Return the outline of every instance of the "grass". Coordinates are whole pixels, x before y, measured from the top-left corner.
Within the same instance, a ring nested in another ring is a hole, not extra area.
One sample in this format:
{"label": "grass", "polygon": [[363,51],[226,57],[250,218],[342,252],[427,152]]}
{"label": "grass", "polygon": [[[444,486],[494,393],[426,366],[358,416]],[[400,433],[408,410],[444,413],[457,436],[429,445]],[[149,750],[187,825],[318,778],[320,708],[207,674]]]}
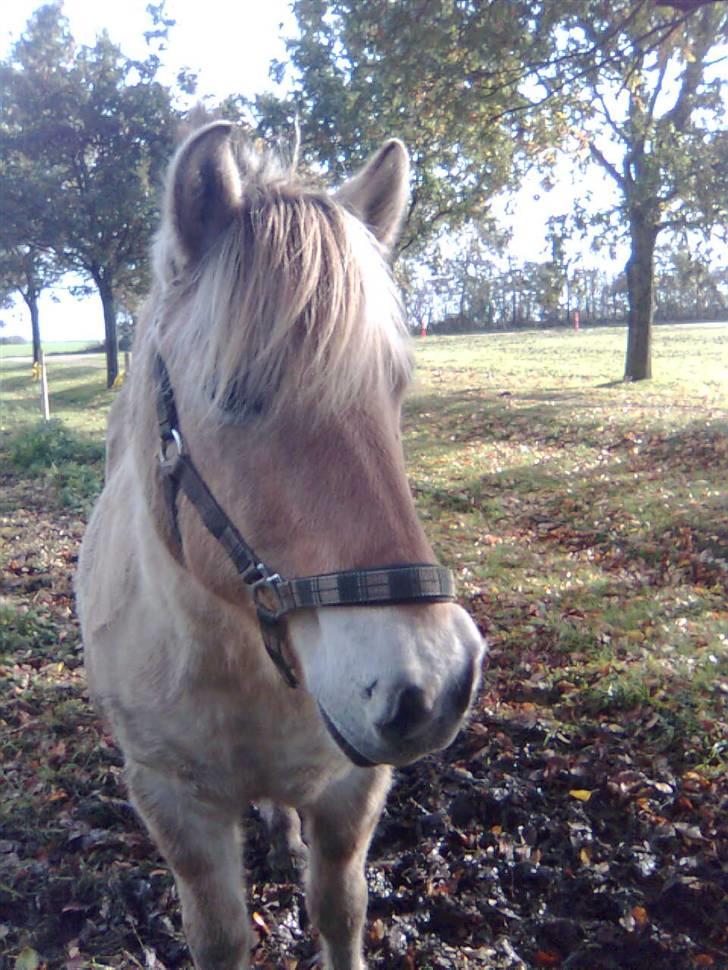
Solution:
{"label": "grass", "polygon": [[[60,420],[68,428],[101,440],[105,429],[106,415],[114,394],[105,388],[105,360],[102,354],[76,361],[51,359],[47,366],[51,418]],[[36,423],[40,415],[40,384],[32,379],[30,366],[15,360],[3,360],[0,366],[0,394],[2,398],[2,410],[0,414],[0,434],[9,434]]]}
{"label": "grass", "polygon": [[[492,652],[473,726],[499,738],[500,726],[539,723],[558,750],[580,757],[585,750],[617,748],[649,778],[664,777],[647,766],[659,763],[702,789],[728,769],[728,585],[726,493],[728,469],[728,327],[660,327],[655,334],[654,381],[630,385],[619,383],[626,334],[619,330],[443,337],[416,341],[418,376],[405,404],[404,439],[411,482],[421,516],[439,555],[457,574],[461,597],[488,636]],[[162,911],[176,911],[154,852],[134,822],[120,786],[120,757],[84,699],[80,640],[73,614],[72,577],[85,518],[101,483],[103,428],[114,392],[105,391],[104,360],[100,357],[49,362],[51,424],[39,424],[38,389],[25,362],[0,360],[0,527],[4,588],[0,601],[0,722],[4,784],[4,845],[13,849],[0,855],[0,904],[4,925],[18,926],[0,945],[0,959],[37,965],[38,952],[64,953],[70,967],[93,913],[97,925],[87,944],[97,958],[83,966],[142,966],[126,952],[131,933],[120,915],[97,914],[99,903],[133,909],[141,872],[151,886],[164,880]],[[121,846],[134,864],[117,859]]]}
{"label": "grass", "polygon": [[[724,724],[724,705],[728,683],[728,615],[726,608],[728,525],[725,512],[728,458],[728,326],[707,327],[659,327],[654,334],[654,380],[637,384],[617,383],[624,350],[624,330],[617,329],[432,337],[417,341],[417,377],[405,407],[405,445],[414,493],[440,557],[457,571],[461,591],[493,641],[499,696],[521,677],[524,655],[538,676],[539,696],[550,698],[550,716],[572,721],[584,716],[610,718],[631,710],[665,712],[689,734],[682,739],[681,758],[711,765]],[[39,427],[36,414],[37,388],[24,365],[8,361],[2,364],[3,447],[16,474],[41,491],[48,508],[87,513],[101,480],[101,436],[112,393],[104,390],[103,357],[74,362],[56,360],[48,367],[53,423]]]}
{"label": "grass", "polygon": [[[45,423],[39,416],[39,386],[26,367],[20,366],[14,361],[4,361],[0,373],[0,389],[3,405],[0,421],[0,443],[11,469],[44,495],[44,503],[50,508],[65,508],[84,513],[88,512],[101,486],[103,462],[103,432],[111,394],[104,387],[104,363],[101,357],[97,360],[80,362],[54,361],[48,368],[51,421]],[[12,498],[0,502],[0,510],[4,510]]]}
{"label": "grass", "polygon": [[[43,343],[43,349],[46,355],[74,354],[87,352],[99,353],[99,341],[85,340],[83,341],[51,341]],[[32,358],[32,343],[27,340],[21,343],[0,344],[0,359],[7,358]]]}
{"label": "grass", "polygon": [[440,557],[456,567],[462,589],[488,631],[495,648],[496,691],[490,699],[496,706],[523,676],[524,657],[553,718],[571,724],[585,718],[654,720],[652,741],[682,759],[717,771],[725,766],[725,704],[728,687],[728,516],[728,328],[718,326],[696,330],[679,326],[655,330],[654,380],[634,385],[614,382],[622,362],[624,331],[609,330],[428,338],[418,342],[418,379],[406,407],[406,449],[415,493]]}

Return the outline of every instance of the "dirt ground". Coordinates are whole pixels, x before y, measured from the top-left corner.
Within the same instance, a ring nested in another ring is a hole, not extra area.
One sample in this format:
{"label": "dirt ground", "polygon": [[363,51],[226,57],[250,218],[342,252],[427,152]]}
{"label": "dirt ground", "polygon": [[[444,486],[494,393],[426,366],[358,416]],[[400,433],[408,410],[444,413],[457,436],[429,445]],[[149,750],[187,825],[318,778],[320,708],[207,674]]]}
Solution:
{"label": "dirt ground", "polygon": [[[481,696],[469,725],[449,750],[399,772],[369,858],[370,901],[366,945],[370,967],[401,969],[558,967],[567,970],[675,970],[728,965],[728,784],[685,767],[650,745],[649,707],[625,713],[618,723],[594,718],[563,732],[553,717],[552,699],[529,674],[527,650],[520,670],[514,672],[512,652],[503,649],[486,594],[467,602],[493,646]],[[83,521],[69,512],[45,512],[45,495],[5,473],[1,526],[9,554],[5,575],[1,706],[3,798],[0,837],[0,966],[11,969],[103,967],[189,968],[174,887],[161,859],[134,816],[121,783],[119,754],[86,703],[77,628],[72,613],[71,580]],[[295,880],[270,873],[263,824],[250,809],[246,852],[255,966],[289,970],[317,966],[317,945],[307,925],[301,890]]]}

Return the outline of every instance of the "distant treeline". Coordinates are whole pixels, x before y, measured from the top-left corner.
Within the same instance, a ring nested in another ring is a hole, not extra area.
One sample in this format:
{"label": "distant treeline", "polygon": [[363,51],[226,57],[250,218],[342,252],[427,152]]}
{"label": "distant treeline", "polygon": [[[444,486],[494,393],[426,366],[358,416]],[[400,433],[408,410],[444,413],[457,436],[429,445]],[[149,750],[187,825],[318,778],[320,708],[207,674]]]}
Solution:
{"label": "distant treeline", "polygon": [[[625,273],[610,275],[599,269],[578,269],[551,261],[513,265],[500,273],[486,254],[482,260],[473,260],[472,256],[466,263],[459,254],[440,266],[439,276],[419,280],[408,289],[408,309],[413,330],[446,333],[508,330],[526,327],[573,326],[577,317],[580,325],[612,325],[628,322],[629,306]],[[695,322],[728,320],[728,269],[708,265],[686,250],[661,253],[654,286],[655,320],[659,322]]]}
{"label": "distant treeline", "polygon": [[[437,322],[427,329],[427,333],[440,334],[459,334],[485,332],[492,333],[534,329],[571,328],[575,326],[574,315],[568,321],[562,318],[532,320],[520,319],[514,324],[507,321],[496,324],[490,324],[468,319],[448,318]],[[682,317],[658,316],[655,320],[656,325],[721,323],[728,322],[728,310],[724,310],[720,315],[704,315],[696,317]],[[579,315],[579,327],[604,327],[627,326],[628,321],[626,316],[619,318],[604,318],[586,317]],[[422,333],[421,328],[412,326],[415,335]]]}

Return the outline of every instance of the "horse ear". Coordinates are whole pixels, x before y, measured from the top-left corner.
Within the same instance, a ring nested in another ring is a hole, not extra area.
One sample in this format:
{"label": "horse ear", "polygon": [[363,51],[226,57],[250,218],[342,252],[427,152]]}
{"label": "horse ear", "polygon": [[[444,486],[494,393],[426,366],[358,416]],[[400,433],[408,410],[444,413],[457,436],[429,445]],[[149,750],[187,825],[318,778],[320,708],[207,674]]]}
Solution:
{"label": "horse ear", "polygon": [[358,217],[384,246],[391,249],[397,237],[408,196],[409,160],[405,146],[397,138],[386,142],[358,174],[344,184],[335,195],[336,200]]}
{"label": "horse ear", "polygon": [[198,258],[210,244],[232,221],[240,206],[242,195],[242,184],[240,172],[234,158],[230,140],[233,125],[229,122],[215,121],[193,132],[181,146],[172,164],[167,191],[167,217],[171,223],[179,245],[185,257]]}

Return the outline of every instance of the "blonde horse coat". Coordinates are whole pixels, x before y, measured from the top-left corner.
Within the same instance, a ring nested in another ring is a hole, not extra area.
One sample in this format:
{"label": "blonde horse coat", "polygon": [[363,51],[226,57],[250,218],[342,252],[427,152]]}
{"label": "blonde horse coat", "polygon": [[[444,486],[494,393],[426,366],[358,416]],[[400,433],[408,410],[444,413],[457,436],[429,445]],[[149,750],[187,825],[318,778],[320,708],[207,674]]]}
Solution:
{"label": "blonde horse coat", "polygon": [[[238,825],[243,805],[266,798],[301,813],[308,845],[307,906],[323,937],[325,965],[333,970],[362,969],[361,938],[366,908],[365,855],[389,785],[390,765],[405,764],[450,742],[477,685],[482,640],[465,612],[451,603],[310,610],[291,617],[285,650],[303,688],[290,690],[266,655],[251,599],[226,556],[185,498],[177,499],[179,545],[159,474],[154,357],[161,353],[172,377],[184,440],[199,470],[245,539],[281,574],[290,576],[434,560],[411,503],[399,439],[399,410],[410,367],[400,307],[384,257],[396,234],[406,198],[407,158],[401,143],[391,141],[335,197],[303,187],[271,162],[237,147],[231,125],[217,122],[192,133],[172,161],[154,259],[155,282],[136,340],[133,371],[109,415],[106,483],[84,539],[76,584],[90,690],[124,752],[130,794],[177,879],[187,939],[198,970],[236,970],[250,965]],[[326,728],[321,710],[348,745],[376,767],[354,768]]]}

